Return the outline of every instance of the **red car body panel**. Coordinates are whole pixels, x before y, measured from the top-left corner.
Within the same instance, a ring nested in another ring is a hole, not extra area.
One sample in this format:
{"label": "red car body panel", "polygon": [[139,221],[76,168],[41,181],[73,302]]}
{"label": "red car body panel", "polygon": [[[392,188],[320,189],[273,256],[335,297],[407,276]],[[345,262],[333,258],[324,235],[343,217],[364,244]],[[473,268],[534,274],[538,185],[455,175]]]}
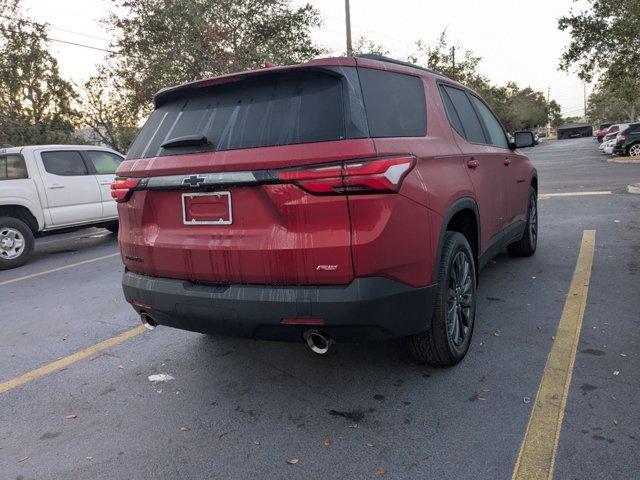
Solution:
{"label": "red car body panel", "polygon": [[119,203],[120,230],[119,241],[123,261],[127,271],[152,277],[176,279],[198,283],[224,285],[232,284],[302,286],[349,285],[357,278],[382,277],[413,288],[432,286],[436,281],[436,267],[441,239],[454,204],[464,198],[476,206],[479,235],[478,258],[507,227],[526,219],[528,192],[536,172],[526,157],[517,151],[490,146],[470,144],[451,128],[438,87],[439,82],[465,88],[443,77],[406,66],[359,58],[318,60],[290,67],[277,67],[208,79],[161,91],[158,98],[183,90],[228,83],[267,72],[284,72],[329,66],[355,66],[418,76],[424,85],[427,133],[424,137],[368,138],[163,156],[125,160],[117,171],[119,177],[140,178],[222,172],[275,171],[286,168],[408,154],[415,157],[415,167],[405,176],[398,193],[323,195],[312,194],[291,183],[220,187],[231,194],[233,221],[231,225],[185,225],[182,215],[182,189],[133,191],[128,201]]}

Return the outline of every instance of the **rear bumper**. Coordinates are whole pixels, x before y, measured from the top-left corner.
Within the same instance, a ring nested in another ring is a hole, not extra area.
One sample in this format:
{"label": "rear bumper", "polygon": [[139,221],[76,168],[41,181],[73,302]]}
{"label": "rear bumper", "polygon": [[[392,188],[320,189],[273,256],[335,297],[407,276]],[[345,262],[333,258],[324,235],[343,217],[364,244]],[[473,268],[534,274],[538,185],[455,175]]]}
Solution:
{"label": "rear bumper", "polygon": [[[413,288],[385,278],[358,278],[348,285],[324,286],[222,285],[204,285],[181,280],[151,277],[126,271],[123,277],[123,288],[126,299],[138,313],[144,310],[159,324],[192,331],[230,336],[287,341],[302,341],[302,333],[309,328],[322,330],[339,342],[375,341],[401,337],[425,331],[430,324],[435,296],[435,286]],[[281,323],[284,318],[323,319],[324,325],[293,325]],[[134,300],[150,307],[141,307],[133,304]]]}

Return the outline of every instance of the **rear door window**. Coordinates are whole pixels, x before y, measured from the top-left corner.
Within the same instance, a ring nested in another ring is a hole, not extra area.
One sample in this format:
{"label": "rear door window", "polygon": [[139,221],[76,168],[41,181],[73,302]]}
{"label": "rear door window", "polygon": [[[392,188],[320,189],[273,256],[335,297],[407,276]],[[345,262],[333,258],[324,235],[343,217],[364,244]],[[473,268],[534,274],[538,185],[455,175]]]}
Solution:
{"label": "rear door window", "polygon": [[508,145],[505,133],[501,124],[500,123],[488,107],[478,98],[472,95],[471,98],[484,123],[490,138],[490,143],[494,146],[501,148],[508,149]]}
{"label": "rear door window", "polygon": [[86,151],[85,154],[95,169],[96,174],[100,175],[107,174],[114,174],[116,170],[122,161],[122,157],[113,153],[104,151]]}
{"label": "rear door window", "polygon": [[0,180],[6,180],[25,179],[29,177],[24,159],[21,155],[13,155],[4,155],[0,156]]}
{"label": "rear door window", "polygon": [[424,90],[422,80],[418,77],[379,70],[364,68],[358,69],[369,127],[370,137],[418,137],[426,135],[426,110]]}
{"label": "rear door window", "polygon": [[42,161],[45,169],[48,173],[61,176],[79,176],[88,174],[88,170],[79,152],[77,151],[51,151],[47,152],[42,152],[41,155]]}
{"label": "rear door window", "polygon": [[[215,151],[339,140],[346,138],[343,108],[342,81],[339,75],[311,70],[253,77],[235,83],[204,88],[196,92],[170,100],[156,109],[135,140],[126,158],[143,158],[201,151]],[[205,136],[201,145],[163,148],[162,143],[184,136]]]}
{"label": "rear door window", "polygon": [[466,93],[461,89],[448,86],[444,86],[444,91],[448,95],[464,129],[464,136],[467,141],[471,143],[481,144],[485,144],[489,143],[485,137],[481,122]]}

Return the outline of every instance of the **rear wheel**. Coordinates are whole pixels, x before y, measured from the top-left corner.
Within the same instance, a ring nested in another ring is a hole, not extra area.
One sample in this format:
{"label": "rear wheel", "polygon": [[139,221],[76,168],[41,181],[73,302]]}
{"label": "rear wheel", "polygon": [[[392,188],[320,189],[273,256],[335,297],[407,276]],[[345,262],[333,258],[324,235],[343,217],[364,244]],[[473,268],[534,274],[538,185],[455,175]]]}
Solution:
{"label": "rear wheel", "polygon": [[416,361],[436,366],[452,366],[461,361],[468,351],[474,326],[476,305],[476,274],[472,251],[466,238],[460,233],[447,231],[445,235],[442,254],[438,270],[438,279],[435,304],[430,326],[427,331],[409,337],[408,342],[409,351]]}
{"label": "rear wheel", "polygon": [[24,265],[27,261],[33,249],[34,243],[33,233],[26,223],[14,217],[0,217],[0,270],[4,270],[18,267]]}
{"label": "rear wheel", "polygon": [[628,155],[632,157],[640,157],[640,143],[636,143],[632,145],[631,145],[628,150]]}
{"label": "rear wheel", "polygon": [[520,240],[507,246],[507,252],[513,256],[530,256],[534,254],[537,248],[538,226],[537,197],[536,191],[532,188],[530,188],[529,197],[527,219],[524,233]]}

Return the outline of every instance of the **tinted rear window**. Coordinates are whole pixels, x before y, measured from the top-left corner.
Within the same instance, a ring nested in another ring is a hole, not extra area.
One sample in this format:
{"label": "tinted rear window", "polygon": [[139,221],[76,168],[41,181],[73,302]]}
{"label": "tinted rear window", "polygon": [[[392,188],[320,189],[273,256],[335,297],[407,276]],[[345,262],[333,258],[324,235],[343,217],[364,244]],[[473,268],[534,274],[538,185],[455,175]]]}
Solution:
{"label": "tinted rear window", "polygon": [[[343,108],[342,79],[328,73],[312,71],[299,72],[256,77],[232,84],[215,86],[168,102],[155,110],[131,146],[127,158],[142,158],[200,151],[212,151],[340,140],[346,138]],[[208,141],[207,145],[175,148],[161,148],[162,144],[172,139],[192,135],[204,135]]]}
{"label": "tinted rear window", "polygon": [[27,168],[23,156],[16,154],[0,155],[0,180],[11,180],[28,178]]}
{"label": "tinted rear window", "polygon": [[76,176],[87,175],[88,171],[84,162],[79,152],[75,151],[51,151],[47,152],[42,152],[41,156],[45,170],[49,173],[61,176]]}
{"label": "tinted rear window", "polygon": [[468,142],[483,144],[487,143],[482,126],[474,108],[473,107],[467,94],[462,90],[454,87],[444,86],[443,88],[448,95],[462,124],[464,131],[464,136]]}
{"label": "tinted rear window", "polygon": [[424,89],[421,79],[413,76],[378,70],[363,68],[358,68],[369,127],[371,137],[416,137],[426,135],[426,113]]}

